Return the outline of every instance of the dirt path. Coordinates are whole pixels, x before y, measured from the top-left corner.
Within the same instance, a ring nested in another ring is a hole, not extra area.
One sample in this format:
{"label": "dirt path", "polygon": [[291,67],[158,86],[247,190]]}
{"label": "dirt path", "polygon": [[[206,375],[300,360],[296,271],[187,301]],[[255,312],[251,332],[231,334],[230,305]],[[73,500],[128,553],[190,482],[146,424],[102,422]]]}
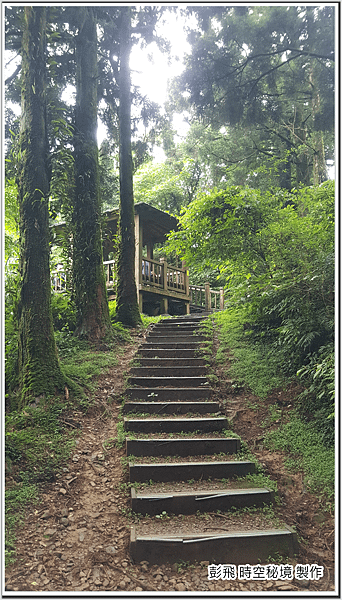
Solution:
{"label": "dirt path", "polygon": [[[260,425],[266,419],[268,405],[277,402],[285,411],[289,409],[297,390],[291,388],[285,393],[274,392],[265,402],[262,409],[256,411],[250,408],[257,399],[243,392],[235,395],[226,416],[233,419],[234,430],[246,442],[253,453],[265,467],[266,474],[277,481],[281,503],[275,508],[282,521],[297,528],[300,545],[300,555],[293,564],[316,564],[324,567],[324,577],[318,580],[266,581],[222,580],[208,581],[208,563],[183,568],[179,565],[153,566],[145,562],[135,565],[131,564],[129,553],[129,536],[132,523],[127,475],[122,465],[125,449],[118,449],[115,444],[117,422],[120,406],[118,401],[125,384],[125,375],[137,345],[127,346],[118,365],[100,378],[94,405],[86,416],[76,412],[67,416],[81,423],[80,433],[75,450],[55,482],[41,486],[41,502],[26,515],[25,526],[18,534],[17,561],[8,568],[6,575],[6,590],[10,592],[27,591],[40,593],[45,592],[115,592],[115,596],[123,592],[164,591],[190,592],[199,591],[268,591],[319,592],[334,590],[334,517],[321,509],[317,498],[304,489],[302,473],[288,475],[284,467],[284,454],[277,452],[271,452],[263,448],[264,429]],[[221,369],[216,370],[219,380],[215,394],[222,402],[233,392]],[[114,399],[109,406],[108,397]]]}

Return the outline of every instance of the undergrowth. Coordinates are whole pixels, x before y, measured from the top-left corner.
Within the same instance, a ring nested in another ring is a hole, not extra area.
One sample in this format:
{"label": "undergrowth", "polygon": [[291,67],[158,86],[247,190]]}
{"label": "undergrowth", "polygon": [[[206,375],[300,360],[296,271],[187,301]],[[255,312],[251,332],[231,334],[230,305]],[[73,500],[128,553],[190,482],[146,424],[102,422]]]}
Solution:
{"label": "undergrowth", "polygon": [[322,443],[322,435],[318,432],[313,423],[305,423],[297,415],[293,415],[290,421],[277,429],[268,433],[265,437],[265,444],[269,449],[286,451],[288,455],[284,463],[290,472],[297,472],[302,469],[305,475],[304,482],[311,491],[331,501],[334,495],[334,476],[335,470],[334,449],[324,447]]}
{"label": "undergrowth", "polygon": [[[334,493],[335,455],[333,445],[334,438],[333,399],[334,388],[333,371],[333,350],[326,351],[324,346],[319,360],[315,354],[311,361],[299,371],[298,375],[305,384],[305,376],[310,383],[297,397],[294,401],[295,408],[288,412],[288,422],[283,423],[265,435],[265,446],[272,450],[281,450],[287,453],[285,464],[289,471],[296,472],[302,470],[304,474],[304,482],[309,490],[316,494],[321,499],[331,505]],[[273,345],[258,343],[250,334],[250,324],[245,322],[246,317],[243,309],[233,308],[214,315],[219,327],[219,337],[220,343],[216,358],[217,362],[224,366],[229,362],[229,376],[233,375],[237,381],[249,389],[261,400],[265,398],[276,388],[285,388],[290,379],[283,375],[278,364],[278,357]],[[279,406],[269,406],[269,414],[262,425],[266,428],[272,423],[274,428],[280,418]],[[254,405],[253,410],[259,408]]]}
{"label": "undergrowth", "polygon": [[216,356],[216,362],[219,364],[226,364],[228,357],[228,353],[232,353],[229,357],[231,364],[229,368],[229,374],[234,376],[237,382],[241,385],[247,386],[253,393],[261,398],[265,398],[273,388],[280,387],[285,384],[285,377],[279,372],[279,368],[277,360],[273,353],[264,345],[255,343],[251,344],[248,339],[248,330],[244,329],[245,319],[243,310],[239,309],[233,309],[214,314],[219,327],[219,338],[220,344]]}
{"label": "undergrowth", "polygon": [[23,481],[19,483],[16,487],[5,491],[5,564],[6,566],[10,564],[15,560],[16,552],[16,528],[23,523],[24,508],[29,504],[32,504],[38,501],[38,485],[31,483],[29,483],[26,476]]}

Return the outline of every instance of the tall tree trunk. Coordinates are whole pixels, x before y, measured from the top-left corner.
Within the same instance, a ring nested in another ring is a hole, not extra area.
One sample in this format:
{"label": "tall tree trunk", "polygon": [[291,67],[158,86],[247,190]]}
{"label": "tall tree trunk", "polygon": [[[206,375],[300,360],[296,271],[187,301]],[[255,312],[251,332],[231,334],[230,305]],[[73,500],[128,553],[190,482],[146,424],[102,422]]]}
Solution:
{"label": "tall tree trunk", "polygon": [[18,357],[19,379],[22,403],[39,394],[53,394],[58,389],[63,389],[65,380],[59,365],[54,335],[51,308],[51,290],[49,256],[49,228],[48,211],[49,181],[47,164],[48,146],[46,131],[46,76],[45,71],[46,33],[46,8],[41,6],[25,6],[24,27],[22,42],[22,110],[20,136],[20,164],[18,176],[20,223],[20,282],[18,312],[19,326],[19,353]]}
{"label": "tall tree trunk", "polygon": [[[307,126],[300,107],[297,107],[294,123],[294,133],[296,137],[297,154],[296,159],[296,181],[297,185],[309,186],[312,182],[312,164],[310,164],[310,154],[306,143],[308,135]],[[297,146],[299,141],[299,147]]]}
{"label": "tall tree trunk", "polygon": [[134,213],[133,178],[131,144],[131,91],[129,61],[131,45],[131,7],[122,7],[122,16],[120,42],[120,62],[119,85],[120,102],[119,115],[120,143],[120,212],[119,231],[120,241],[118,267],[118,282],[116,319],[129,327],[136,327],[141,323],[135,278],[135,236]]}
{"label": "tall tree trunk", "polygon": [[92,341],[100,341],[111,331],[107,294],[103,268],[103,257],[101,231],[101,208],[99,194],[98,150],[96,137],[97,127],[97,42],[96,25],[92,6],[77,7],[77,14],[79,18],[79,31],[76,42],[76,99],[74,144],[75,150],[75,190],[72,219],[73,237],[73,273],[74,295],[77,312],[76,334]]}
{"label": "tall tree trunk", "polygon": [[[313,157],[313,184],[318,185],[327,180],[327,169],[325,160],[324,137],[323,131],[313,129],[312,136],[311,136],[314,149],[315,149]],[[311,64],[309,77],[312,90],[312,98],[311,102],[314,126],[315,128],[315,118],[320,111],[321,100],[319,91],[315,83],[314,68]]]}

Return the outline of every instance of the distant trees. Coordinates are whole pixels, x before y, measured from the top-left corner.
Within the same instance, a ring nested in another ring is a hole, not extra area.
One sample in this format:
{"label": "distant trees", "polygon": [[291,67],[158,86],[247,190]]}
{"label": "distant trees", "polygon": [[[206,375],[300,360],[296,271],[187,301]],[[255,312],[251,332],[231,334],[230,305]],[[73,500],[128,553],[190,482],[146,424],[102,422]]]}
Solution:
{"label": "distant trees", "polygon": [[194,199],[204,179],[201,165],[193,158],[179,155],[178,160],[169,160],[163,163],[156,164],[151,161],[147,162],[138,169],[134,176],[134,194],[136,202],[144,201],[159,209],[170,213],[176,215],[180,213],[182,207],[185,206]]}
{"label": "distant trees", "polygon": [[[221,139],[221,149],[216,148],[217,160],[229,170],[247,163],[252,180],[263,169],[269,172],[276,184],[288,189],[297,184],[320,183],[326,179],[326,158],[331,157],[334,122],[334,6],[288,6],[214,7],[190,7],[191,11],[197,14],[199,27],[188,36],[193,49],[187,58],[185,71],[179,78],[175,91],[176,103],[183,109],[187,106],[193,107],[200,122],[210,127]],[[239,146],[235,152],[232,143],[236,133]],[[179,105],[179,96],[183,98]]]}

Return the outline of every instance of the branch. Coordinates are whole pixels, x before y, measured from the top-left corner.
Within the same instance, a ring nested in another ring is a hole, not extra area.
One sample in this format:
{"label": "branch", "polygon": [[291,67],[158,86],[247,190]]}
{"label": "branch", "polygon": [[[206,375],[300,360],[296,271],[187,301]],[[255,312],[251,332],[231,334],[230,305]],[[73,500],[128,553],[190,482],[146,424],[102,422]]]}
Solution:
{"label": "branch", "polygon": [[[291,146],[291,141],[280,133],[273,129],[269,127],[265,124],[264,127],[268,132],[272,133],[278,137],[285,143],[287,147]],[[289,127],[284,123],[283,122],[283,126],[288,129],[289,129],[291,133],[293,133]]]}
{"label": "branch", "polygon": [[5,85],[9,84],[13,79],[17,76],[21,69],[21,64],[19,64],[16,68],[12,75],[8,77],[5,81]]}
{"label": "branch", "polygon": [[[230,71],[221,77],[215,79],[215,83],[230,76],[239,71],[241,76],[248,63],[259,58],[267,56],[269,57],[288,52],[296,52],[296,56],[291,56],[280,64],[275,66],[261,74],[254,82],[252,87],[249,93],[251,93],[254,88],[260,80],[269,74],[280,68],[301,56],[307,56],[319,59],[320,60],[329,60],[334,61],[334,55],[330,56],[326,56],[307,51],[288,47],[268,53],[262,53],[250,56],[241,64],[236,66]],[[237,85],[236,87],[243,87],[249,84],[247,83]]]}
{"label": "branch", "polygon": [[[230,160],[223,157],[217,154],[211,150],[211,154],[216,158],[223,161],[223,162],[229,166],[229,165],[238,164],[243,162],[249,159],[255,155],[255,152],[253,152],[247,156],[241,159],[235,160]],[[259,149],[257,148],[256,148],[257,150]]]}

